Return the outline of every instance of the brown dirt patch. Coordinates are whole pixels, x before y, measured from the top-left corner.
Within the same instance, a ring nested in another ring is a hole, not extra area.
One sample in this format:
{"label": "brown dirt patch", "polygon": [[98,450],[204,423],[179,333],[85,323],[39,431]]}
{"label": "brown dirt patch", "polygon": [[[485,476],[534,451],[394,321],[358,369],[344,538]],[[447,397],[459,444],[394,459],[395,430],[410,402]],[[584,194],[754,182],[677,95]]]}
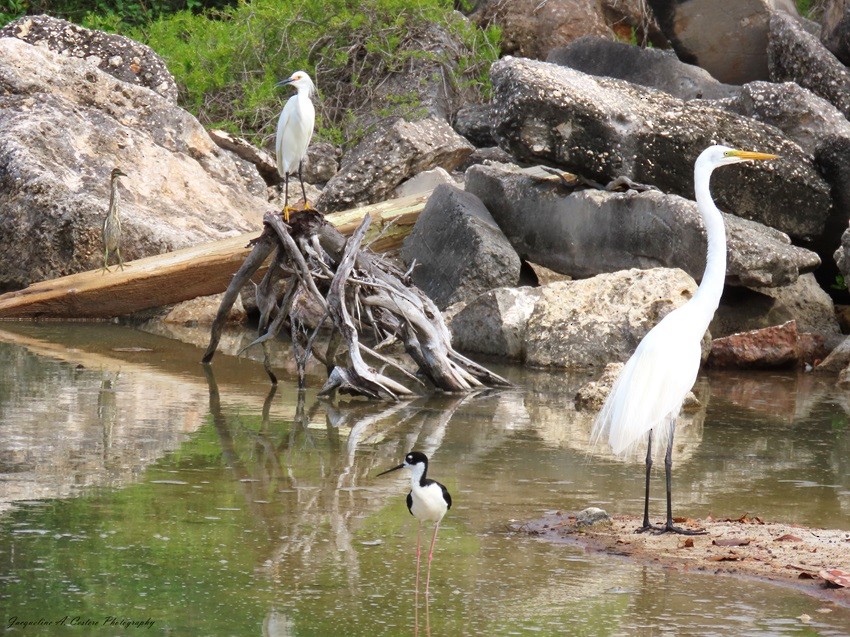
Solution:
{"label": "brown dirt patch", "polygon": [[850,607],[850,588],[832,588],[820,574],[831,569],[850,571],[850,531],[816,529],[794,525],[762,522],[759,518],[744,516],[736,520],[676,520],[677,524],[690,528],[705,528],[707,535],[685,536],[674,534],[634,533],[642,521],[636,516],[616,516],[608,523],[599,523],[592,526],[578,526],[574,514],[556,512],[538,520],[512,526],[512,530],[554,541],[567,541],[595,551],[679,570],[752,577],[794,587],[819,598]]}

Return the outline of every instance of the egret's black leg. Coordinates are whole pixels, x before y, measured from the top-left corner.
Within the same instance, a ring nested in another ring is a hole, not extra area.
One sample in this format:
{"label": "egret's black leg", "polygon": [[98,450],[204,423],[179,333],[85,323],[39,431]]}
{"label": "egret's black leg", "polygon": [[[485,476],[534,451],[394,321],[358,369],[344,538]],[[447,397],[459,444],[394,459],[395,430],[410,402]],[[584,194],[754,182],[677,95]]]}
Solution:
{"label": "egret's black leg", "polygon": [[303,160],[299,161],[298,174],[302,190],[303,200],[306,206],[307,200],[306,192],[302,175]]}
{"label": "egret's black leg", "polygon": [[656,530],[659,528],[651,526],[649,519],[649,503],[651,470],[653,462],[652,457],[652,430],[650,429],[648,436],[647,446],[646,465],[645,500],[643,525],[634,532],[641,533],[651,530]]}
{"label": "egret's black leg", "polygon": [[672,532],[684,535],[699,535],[708,533],[704,529],[694,530],[684,529],[673,524],[672,511],[671,489],[672,463],[672,455],[673,441],[675,429],[675,419],[670,423],[670,434],[669,441],[665,456],[666,491],[667,503],[667,514],[665,526],[658,531],[662,533],[667,532]]}

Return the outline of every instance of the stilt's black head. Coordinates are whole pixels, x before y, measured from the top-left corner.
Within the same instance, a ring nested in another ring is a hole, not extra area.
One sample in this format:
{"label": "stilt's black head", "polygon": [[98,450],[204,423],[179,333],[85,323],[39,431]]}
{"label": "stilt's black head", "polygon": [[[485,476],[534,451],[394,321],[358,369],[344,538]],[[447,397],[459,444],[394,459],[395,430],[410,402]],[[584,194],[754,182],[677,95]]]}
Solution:
{"label": "stilt's black head", "polygon": [[428,459],[426,455],[417,451],[411,451],[406,455],[403,463],[378,474],[378,476],[404,468],[411,468],[416,465],[420,464],[424,465],[425,470],[427,471]]}

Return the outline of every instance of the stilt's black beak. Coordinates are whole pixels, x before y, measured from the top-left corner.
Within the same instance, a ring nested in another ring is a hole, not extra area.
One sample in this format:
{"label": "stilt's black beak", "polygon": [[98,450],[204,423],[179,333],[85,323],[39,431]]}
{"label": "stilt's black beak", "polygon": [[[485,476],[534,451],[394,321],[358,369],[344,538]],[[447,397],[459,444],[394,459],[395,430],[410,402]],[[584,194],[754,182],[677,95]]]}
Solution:
{"label": "stilt's black beak", "polygon": [[400,464],[400,465],[393,467],[378,474],[377,475],[376,477],[395,471],[404,468],[405,464]]}

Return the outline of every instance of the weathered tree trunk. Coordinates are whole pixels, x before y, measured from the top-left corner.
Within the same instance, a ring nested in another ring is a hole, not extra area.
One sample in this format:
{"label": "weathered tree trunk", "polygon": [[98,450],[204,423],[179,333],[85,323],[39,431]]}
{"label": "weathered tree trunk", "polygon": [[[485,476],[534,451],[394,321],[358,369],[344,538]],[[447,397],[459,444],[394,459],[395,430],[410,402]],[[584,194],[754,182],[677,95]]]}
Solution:
{"label": "weathered tree trunk", "polygon": [[[309,211],[295,217],[291,226],[285,225],[279,215],[270,213],[264,217],[264,229],[246,260],[229,285],[211,329],[210,342],[203,359],[204,364],[210,362],[216,350],[224,322],[240,290],[271,255],[272,261],[262,281],[257,287],[257,301],[261,314],[258,337],[251,345],[263,344],[265,368],[273,384],[277,380],[269,364],[268,345],[288,321],[299,374],[299,384],[303,387],[305,365],[309,356],[314,355],[327,366],[328,379],[320,394],[326,394],[336,390],[377,399],[393,400],[412,394],[412,390],[366,362],[367,357],[395,370],[399,376],[421,385],[423,376],[437,389],[445,391],[465,391],[486,386],[508,386],[508,381],[452,350],[450,334],[438,309],[426,295],[408,281],[406,276],[388,260],[363,248],[362,243],[372,218],[366,215],[349,240],[317,213]],[[317,327],[310,331],[303,329],[293,311],[293,300],[298,292],[311,296],[324,313]],[[377,350],[393,342],[401,343],[419,375]],[[319,330],[329,323],[332,331],[322,352],[317,344]],[[275,284],[286,277],[285,291],[279,304],[274,294]],[[373,348],[364,342],[377,343]]]}

